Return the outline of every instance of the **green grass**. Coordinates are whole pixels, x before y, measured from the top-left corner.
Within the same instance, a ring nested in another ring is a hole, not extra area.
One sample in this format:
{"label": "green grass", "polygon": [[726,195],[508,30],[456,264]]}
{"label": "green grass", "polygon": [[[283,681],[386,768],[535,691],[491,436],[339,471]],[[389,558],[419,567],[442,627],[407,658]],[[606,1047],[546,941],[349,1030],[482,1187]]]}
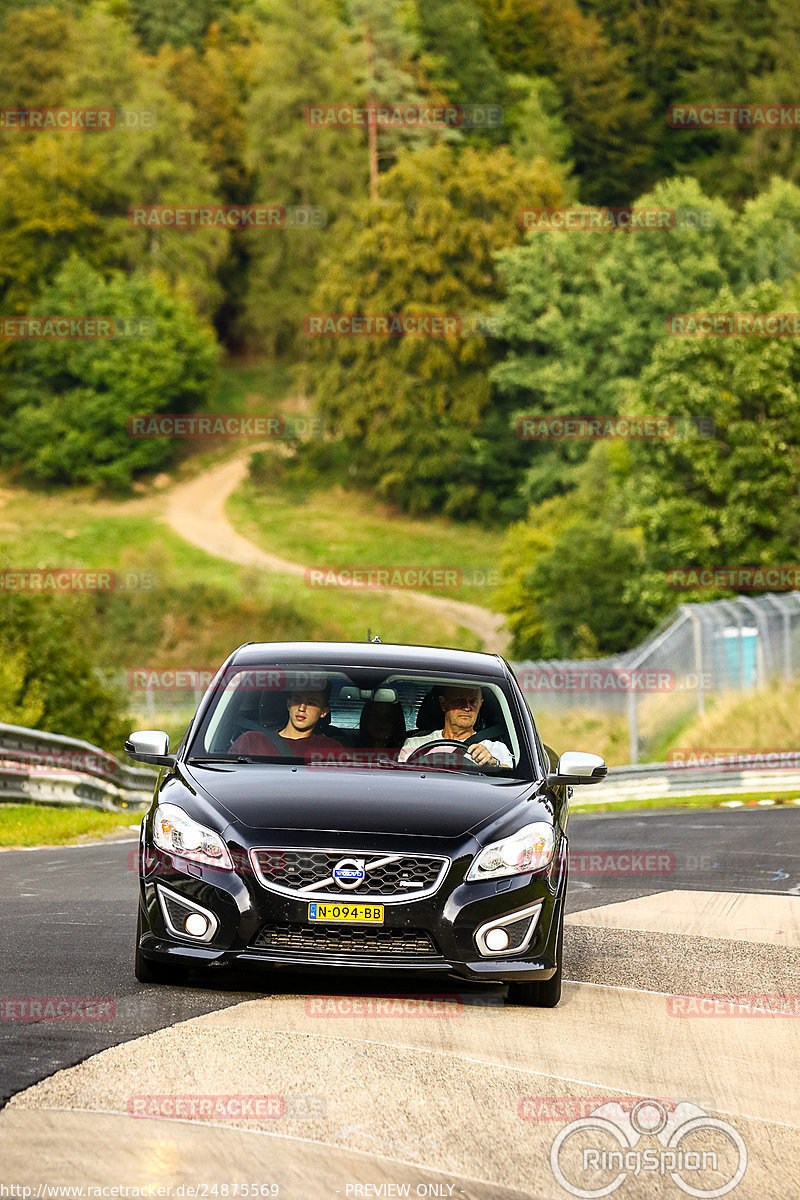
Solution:
{"label": "green grass", "polygon": [[240,362],[232,361],[221,368],[217,393],[209,408],[213,412],[270,414],[280,410],[280,401],[290,393],[292,383],[291,370],[287,365],[271,362]]}
{"label": "green grass", "polygon": [[[284,476],[267,485],[245,481],[229,499],[226,512],[239,531],[263,549],[308,566],[348,569],[356,567],[395,567],[456,568],[471,580],[488,580],[488,584],[424,589],[436,595],[489,607],[498,568],[500,539],[476,524],[457,524],[442,518],[412,518],[376,501],[372,496],[336,485],[310,490],[297,488]],[[339,589],[318,589],[331,595]]]}
{"label": "green grass", "polygon": [[141,815],[132,810],[111,813],[87,808],[68,809],[33,805],[12,805],[0,804],[0,847],[18,847],[42,845],[66,845],[97,837],[131,826],[130,836],[135,837],[141,821]]}
{"label": "green grass", "polygon": [[588,800],[582,801],[573,799],[570,803],[570,809],[574,813],[584,812],[594,814],[661,809],[684,808],[711,808],[735,802],[744,806],[756,806],[760,800],[772,799],[778,804],[787,803],[800,797],[800,791],[791,791],[771,797],[766,793],[682,796],[652,798],[639,800],[635,799],[605,804]]}
{"label": "green grass", "polygon": [[363,641],[368,629],[379,630],[385,640],[447,645],[475,649],[479,638],[450,619],[420,608],[411,595],[392,596],[308,588],[301,577],[283,576],[227,563],[184,542],[158,519],[154,497],[118,506],[106,501],[92,501],[83,491],[42,494],[14,491],[0,510],[0,558],[7,567],[80,566],[154,574],[154,590],[104,596],[94,637],[98,653],[97,665],[108,671],[132,667],[214,669],[236,645],[246,641],[294,639]]}

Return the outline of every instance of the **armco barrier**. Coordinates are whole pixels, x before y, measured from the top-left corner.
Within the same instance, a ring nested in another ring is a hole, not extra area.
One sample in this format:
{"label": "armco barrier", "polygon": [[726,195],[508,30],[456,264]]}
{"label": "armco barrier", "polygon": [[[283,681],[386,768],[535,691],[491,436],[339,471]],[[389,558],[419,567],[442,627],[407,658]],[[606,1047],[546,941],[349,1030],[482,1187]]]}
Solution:
{"label": "armco barrier", "polygon": [[[138,807],[149,798],[155,783],[155,771],[125,765],[112,755],[87,742],[47,732],[0,723],[0,802],[27,802],[51,805],[84,806],[113,810],[126,806]],[[80,769],[62,768],[60,761],[80,763]]]}
{"label": "armco barrier", "polygon": [[[46,732],[0,723],[0,802],[28,802],[52,805],[85,806],[114,810],[124,805],[139,807],[151,797],[156,771],[128,766],[88,742]],[[572,801],[578,806],[695,795],[776,794],[800,790],[800,770],[679,766],[663,763],[650,763],[610,767],[607,779],[595,787],[575,789]],[[84,764],[80,772],[47,765],[61,757],[73,756]],[[40,758],[43,765],[30,765]]]}
{"label": "armco barrier", "polygon": [[575,789],[572,800],[577,806],[612,803],[628,800],[645,800],[695,795],[764,794],[800,791],[800,771],[793,769],[734,769],[674,766],[666,763],[628,765],[610,768],[606,780],[596,787]]}

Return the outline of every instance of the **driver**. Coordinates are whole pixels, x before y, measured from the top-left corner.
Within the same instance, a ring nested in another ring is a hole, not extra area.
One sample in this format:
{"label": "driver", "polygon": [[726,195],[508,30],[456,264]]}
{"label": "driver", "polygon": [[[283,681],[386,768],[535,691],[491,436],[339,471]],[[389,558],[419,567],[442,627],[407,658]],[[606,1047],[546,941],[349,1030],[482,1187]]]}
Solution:
{"label": "driver", "polygon": [[284,728],[271,735],[257,731],[245,731],[231,745],[230,752],[238,754],[273,755],[277,747],[284,747],[287,756],[307,757],[310,753],[342,748],[341,742],[315,731],[318,722],[330,712],[328,686],[325,690],[309,690],[297,689],[290,694],[287,701],[288,719]]}
{"label": "driver", "polygon": [[[475,734],[475,725],[483,700],[480,687],[458,686],[445,686],[439,693],[439,699],[444,715],[443,729],[406,739],[399,754],[398,761],[404,762],[414,750],[429,743],[445,740],[465,741]],[[466,751],[478,765],[511,768],[513,764],[512,755],[503,742],[492,740],[472,744]]]}

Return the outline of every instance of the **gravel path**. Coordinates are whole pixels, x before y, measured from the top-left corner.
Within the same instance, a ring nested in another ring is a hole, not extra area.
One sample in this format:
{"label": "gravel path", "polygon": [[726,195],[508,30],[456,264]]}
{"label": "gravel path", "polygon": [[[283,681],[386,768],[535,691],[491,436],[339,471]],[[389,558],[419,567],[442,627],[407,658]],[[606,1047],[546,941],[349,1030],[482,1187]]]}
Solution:
{"label": "gravel path", "polygon": [[[227,499],[247,474],[249,459],[256,446],[246,453],[227,460],[197,477],[172,488],[166,496],[165,516],[168,523],[181,538],[211,554],[231,562],[303,578],[308,567],[263,550],[238,532],[229,521],[225,511]],[[478,634],[486,652],[505,653],[510,638],[502,629],[503,617],[477,605],[418,592],[376,588],[370,591],[399,595]]]}

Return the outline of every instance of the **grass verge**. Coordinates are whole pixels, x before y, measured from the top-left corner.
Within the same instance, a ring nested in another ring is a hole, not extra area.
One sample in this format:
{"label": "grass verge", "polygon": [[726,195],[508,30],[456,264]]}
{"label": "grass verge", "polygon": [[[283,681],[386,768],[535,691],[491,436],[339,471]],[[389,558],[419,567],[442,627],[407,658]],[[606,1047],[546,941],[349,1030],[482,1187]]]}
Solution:
{"label": "grass verge", "polygon": [[[43,845],[67,845],[102,836],[110,832],[132,826],[137,830],[142,816],[131,810],[113,813],[87,808],[59,808],[30,804],[19,805],[3,804],[0,808],[0,847],[21,847]],[[135,836],[135,830],[131,827],[130,836]]]}
{"label": "grass verge", "polygon": [[734,793],[723,795],[707,795],[660,797],[639,800],[634,799],[611,803],[571,800],[570,805],[571,812],[576,815],[582,812],[594,814],[680,808],[713,808],[722,806],[755,807],[767,801],[776,806],[784,805],[792,805],[794,801],[800,799],[800,791],[791,791],[773,796],[763,793],[746,794]]}
{"label": "grass verge", "polygon": [[[311,567],[345,570],[357,568],[394,568],[453,569],[452,579],[458,586],[420,589],[435,595],[489,607],[497,576],[500,539],[474,523],[456,523],[440,518],[415,519],[377,501],[373,496],[336,485],[311,489],[298,487],[287,475],[277,474],[272,481],[256,484],[246,479],[229,499],[226,513],[239,531],[264,550]],[[309,596],[315,591],[330,597],[340,588],[309,589]],[[274,460],[278,473],[281,464]]]}

